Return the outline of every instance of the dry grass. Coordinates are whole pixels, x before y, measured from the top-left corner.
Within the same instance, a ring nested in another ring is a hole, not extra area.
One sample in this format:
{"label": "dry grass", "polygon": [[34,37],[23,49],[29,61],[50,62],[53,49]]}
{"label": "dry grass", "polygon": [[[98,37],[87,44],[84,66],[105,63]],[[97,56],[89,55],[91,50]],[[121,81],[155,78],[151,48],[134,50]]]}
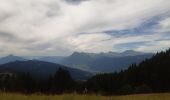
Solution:
{"label": "dry grass", "polygon": [[72,94],[56,95],[39,95],[35,94],[31,95],[27,95],[11,93],[0,93],[0,100],[170,100],[170,93],[166,93],[154,94],[145,94],[133,95],[117,96],[108,96],[92,95],[82,95]]}

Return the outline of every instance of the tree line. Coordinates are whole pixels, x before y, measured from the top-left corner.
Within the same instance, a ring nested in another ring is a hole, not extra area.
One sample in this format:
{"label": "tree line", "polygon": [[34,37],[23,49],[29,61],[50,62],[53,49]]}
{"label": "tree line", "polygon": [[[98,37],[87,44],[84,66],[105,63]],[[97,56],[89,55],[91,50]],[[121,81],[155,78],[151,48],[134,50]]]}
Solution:
{"label": "tree line", "polygon": [[141,93],[160,92],[170,92],[170,49],[169,49],[164,52],[161,52],[156,54],[150,59],[146,59],[137,65],[138,64],[132,64],[128,69],[113,73],[105,73],[96,75],[91,78],[87,81],[87,86],[90,92],[97,92],[107,94],[122,94],[137,93]]}
{"label": "tree line", "polygon": [[8,73],[10,72],[2,73],[0,75],[0,90],[2,91],[9,92],[13,92],[30,93],[38,92],[45,93],[58,93],[71,92],[75,89],[75,85],[76,83],[74,79],[71,76],[69,72],[70,71],[64,70],[66,69],[59,68],[53,76],[51,74],[48,79],[39,79],[35,78],[29,73]]}
{"label": "tree line", "polygon": [[0,91],[13,92],[32,93],[36,92],[54,94],[59,93],[57,94],[66,93],[71,93],[75,92],[80,93],[94,93],[98,94],[98,93],[106,95],[111,95],[137,93],[163,92],[170,92],[170,48],[169,50],[155,54],[151,59],[147,59],[143,61],[139,64],[132,64],[128,69],[120,71],[121,72],[107,73],[103,73],[95,75],[87,80],[86,81],[78,80],[74,80],[71,76],[69,72],[70,71],[64,70],[66,69],[59,68],[54,75],[50,75],[48,79],[37,79],[32,76],[28,73],[7,73],[9,72],[4,73],[0,73]]}

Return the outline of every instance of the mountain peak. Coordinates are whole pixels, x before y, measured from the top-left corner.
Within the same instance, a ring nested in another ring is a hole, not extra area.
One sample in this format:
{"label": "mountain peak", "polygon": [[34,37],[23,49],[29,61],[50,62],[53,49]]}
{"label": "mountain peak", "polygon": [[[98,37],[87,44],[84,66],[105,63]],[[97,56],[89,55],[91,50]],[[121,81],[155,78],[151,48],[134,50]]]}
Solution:
{"label": "mountain peak", "polygon": [[11,54],[10,54],[5,57],[17,57],[15,55]]}
{"label": "mountain peak", "polygon": [[140,55],[145,54],[145,53],[133,50],[127,50],[121,53],[123,55],[129,56]]}
{"label": "mountain peak", "polygon": [[76,52],[78,51],[74,52],[73,51],[72,55],[80,54],[80,52]]}
{"label": "mountain peak", "polygon": [[123,52],[125,53],[129,53],[136,52],[138,51],[132,50],[127,50],[125,51]]}
{"label": "mountain peak", "polygon": [[4,64],[9,62],[18,61],[23,61],[27,60],[23,58],[18,56],[15,56],[11,54],[10,55],[3,57],[0,59],[0,64]]}

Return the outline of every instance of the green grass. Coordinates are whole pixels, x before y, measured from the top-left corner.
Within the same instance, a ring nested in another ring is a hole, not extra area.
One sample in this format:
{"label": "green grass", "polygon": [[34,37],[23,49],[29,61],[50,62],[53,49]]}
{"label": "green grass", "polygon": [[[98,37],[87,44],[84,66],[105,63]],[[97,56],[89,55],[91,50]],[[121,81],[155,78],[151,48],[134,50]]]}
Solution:
{"label": "green grass", "polygon": [[0,100],[170,100],[170,93],[153,94],[145,94],[133,95],[117,96],[108,96],[92,95],[81,95],[73,94],[57,95],[40,95],[36,94],[30,95],[17,94],[11,93],[0,93]]}

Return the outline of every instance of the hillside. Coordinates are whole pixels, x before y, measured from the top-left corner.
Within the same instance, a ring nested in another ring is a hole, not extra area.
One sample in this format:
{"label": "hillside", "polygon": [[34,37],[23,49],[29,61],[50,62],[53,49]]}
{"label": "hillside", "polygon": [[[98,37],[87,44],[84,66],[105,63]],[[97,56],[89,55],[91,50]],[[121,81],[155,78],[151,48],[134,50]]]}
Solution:
{"label": "hillside", "polygon": [[90,73],[76,69],[67,67],[62,65],[46,62],[42,61],[30,60],[28,61],[17,61],[8,63],[1,65],[0,66],[0,72],[12,72],[19,73],[17,72],[22,73],[20,72],[25,73],[29,72],[33,77],[46,78],[50,76],[50,75],[54,75],[54,74],[59,67],[60,69],[60,67],[68,70],[71,74],[73,78],[78,79],[85,79],[91,75]]}

